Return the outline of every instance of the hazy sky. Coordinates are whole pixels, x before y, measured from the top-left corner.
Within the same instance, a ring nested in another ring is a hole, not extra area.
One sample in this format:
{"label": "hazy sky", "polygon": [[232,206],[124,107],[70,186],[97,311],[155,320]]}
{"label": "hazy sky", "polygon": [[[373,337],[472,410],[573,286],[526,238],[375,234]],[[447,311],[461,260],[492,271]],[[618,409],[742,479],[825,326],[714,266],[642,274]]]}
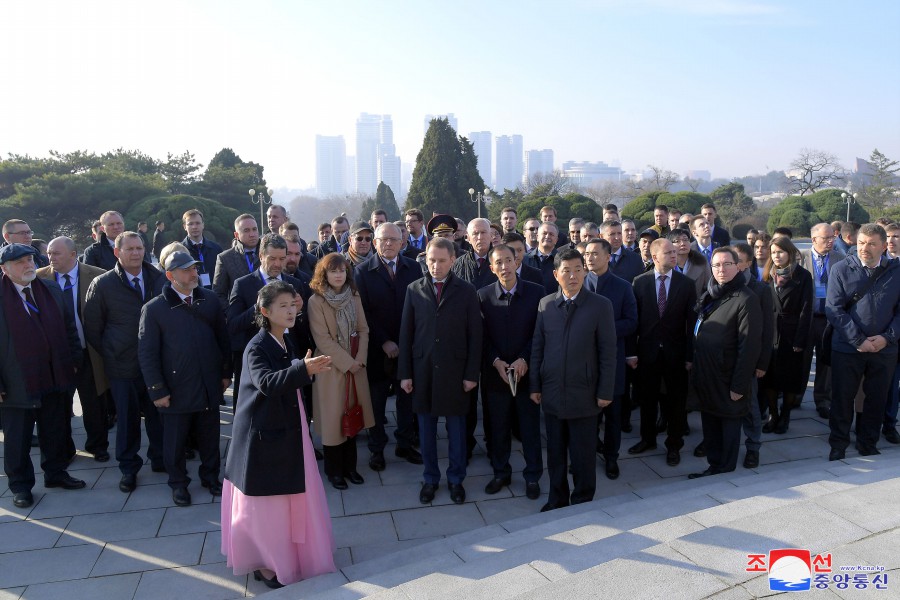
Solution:
{"label": "hazy sky", "polygon": [[174,1],[133,2],[22,0],[0,3],[0,82],[0,152],[46,156],[48,151],[139,149],[157,158],[190,149],[204,165],[223,146],[264,165],[270,187],[315,186],[315,134],[345,135],[349,155],[354,153],[356,118],[360,112],[392,114],[398,155],[412,163],[421,145],[424,114],[455,112],[463,136],[473,131],[523,135],[525,149],[553,148],[557,167],[565,160],[619,161],[624,169],[639,169],[650,163],[679,172],[704,168],[719,178],[785,168],[802,146],[834,152],[847,165],[875,149],[900,160],[900,1],[651,0],[459,1]]}

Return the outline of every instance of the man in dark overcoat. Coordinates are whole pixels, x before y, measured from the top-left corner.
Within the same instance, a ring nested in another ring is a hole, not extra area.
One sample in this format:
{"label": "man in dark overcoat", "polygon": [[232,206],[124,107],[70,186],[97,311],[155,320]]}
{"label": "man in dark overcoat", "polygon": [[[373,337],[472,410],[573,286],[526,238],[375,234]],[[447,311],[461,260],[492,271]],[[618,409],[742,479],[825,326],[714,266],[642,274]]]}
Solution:
{"label": "man in dark overcoat", "polygon": [[694,342],[693,381],[700,403],[704,437],[709,467],[703,472],[690,474],[689,479],[733,471],[736,467],[739,450],[742,418],[749,412],[752,396],[752,382],[755,377],[762,340],[763,319],[759,299],[747,288],[745,278],[740,275],[737,255],[731,247],[722,247],[712,251],[711,266],[714,280],[697,304],[697,321],[694,327]]}
{"label": "man in dark overcoat", "polygon": [[482,324],[478,300],[474,287],[452,274],[451,269],[455,260],[455,247],[450,239],[439,238],[429,241],[426,251],[428,274],[408,286],[401,323],[398,374],[402,390],[413,395],[413,411],[418,415],[422,456],[424,461],[424,481],[420,494],[420,502],[426,504],[432,502],[440,480],[436,442],[438,417],[446,418],[449,441],[449,465],[447,476],[452,500],[459,505],[465,501],[465,491],[462,484],[466,474],[466,415],[469,409],[469,393],[476,387],[479,375],[482,344]]}
{"label": "man in dark overcoat", "polygon": [[[586,273],[583,258],[576,250],[566,248],[556,252],[554,273],[560,291],[541,300],[533,339],[530,369],[530,397],[543,408],[547,440],[547,461],[550,480],[549,501],[540,509],[544,511],[593,500],[596,486],[596,453],[597,420],[600,410],[610,405],[614,394],[616,370],[616,348],[615,321],[610,300],[582,289]],[[574,489],[569,493],[567,455],[571,457]]]}
{"label": "man in dark overcoat", "polygon": [[35,484],[35,475],[30,453],[33,427],[37,423],[45,488],[81,489],[86,483],[67,474],[68,456],[66,421],[70,418],[70,398],[75,386],[76,370],[81,364],[81,348],[74,321],[74,315],[64,300],[59,286],[54,282],[37,278],[34,259],[39,253],[30,245],[12,243],[0,250],[0,268],[4,274],[0,278],[0,412],[2,416],[4,435],[4,469],[15,507],[26,508],[33,504],[32,488]]}
{"label": "man in dark overcoat", "polygon": [[172,284],[164,286],[162,294],[145,304],[142,310],[139,333],[139,361],[150,399],[159,411],[163,429],[163,461],[169,476],[168,484],[173,491],[173,500],[177,506],[191,505],[191,496],[187,489],[190,482],[185,463],[185,450],[189,432],[195,432],[201,462],[199,473],[202,486],[208,488],[213,496],[220,496],[222,489],[219,480],[219,403],[223,392],[231,383],[231,365],[230,344],[224,318],[216,293],[200,285],[199,263],[188,253],[178,251],[171,254],[166,261],[166,277]]}

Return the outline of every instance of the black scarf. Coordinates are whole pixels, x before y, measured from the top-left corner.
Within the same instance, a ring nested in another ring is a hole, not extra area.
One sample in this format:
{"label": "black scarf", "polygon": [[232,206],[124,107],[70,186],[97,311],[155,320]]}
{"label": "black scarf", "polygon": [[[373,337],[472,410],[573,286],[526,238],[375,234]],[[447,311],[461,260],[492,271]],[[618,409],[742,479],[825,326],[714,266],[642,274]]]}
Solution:
{"label": "black scarf", "polygon": [[740,289],[747,285],[747,281],[739,272],[732,280],[723,284],[719,284],[714,277],[710,278],[706,290],[699,299],[695,309],[698,315],[708,316],[717,308],[723,298],[731,293]]}
{"label": "black scarf", "polygon": [[61,312],[55,300],[43,281],[35,279],[29,286],[40,313],[29,315],[12,280],[4,275],[2,279],[2,306],[29,400],[37,402],[43,394],[72,389],[75,384],[73,359],[70,355],[67,331]]}

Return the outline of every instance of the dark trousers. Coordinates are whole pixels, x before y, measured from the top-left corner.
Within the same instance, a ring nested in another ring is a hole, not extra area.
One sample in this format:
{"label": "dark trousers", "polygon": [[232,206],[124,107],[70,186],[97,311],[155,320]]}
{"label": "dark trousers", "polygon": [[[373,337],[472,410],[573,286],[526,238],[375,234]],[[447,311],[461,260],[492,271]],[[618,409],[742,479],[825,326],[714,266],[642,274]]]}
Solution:
{"label": "dark trousers", "polygon": [[[813,396],[816,408],[829,409],[831,405],[832,389],[831,368],[818,359],[823,355],[822,340],[824,331],[827,321],[824,315],[814,315],[812,321],[811,338],[814,342],[815,355],[817,359]],[[808,352],[805,367],[807,374],[811,368],[812,354],[812,348]]]}
{"label": "dark trousers", "polygon": [[[375,381],[370,380],[369,384],[372,407],[375,421],[375,425],[368,429],[368,448],[370,452],[383,452],[388,440],[384,424],[386,407],[391,381],[389,380]],[[412,447],[415,435],[416,420],[412,410],[412,397],[401,389],[398,381],[394,381],[394,387],[396,394],[396,423],[397,427],[394,434],[398,448],[408,449]]]}
{"label": "dark trousers", "polygon": [[[662,353],[658,353],[656,361],[638,360],[638,389],[640,401],[641,422],[640,426],[641,438],[645,443],[656,444],[657,403],[661,407],[664,419],[667,420],[667,437],[664,445],[671,450],[680,450],[683,445],[683,436],[686,420],[686,398],[688,382],[688,374],[683,365],[673,365],[666,361]],[[666,393],[663,397],[659,393],[661,381],[665,381]]]}
{"label": "dark trousers", "polygon": [[356,437],[346,439],[343,443],[333,446],[323,445],[324,463],[324,470],[327,477],[345,476],[352,472],[357,471],[357,454]]}
{"label": "dark trousers", "polygon": [[511,451],[513,422],[518,422],[521,441],[526,465],[523,474],[525,482],[538,482],[543,472],[543,460],[541,450],[540,427],[540,407],[529,398],[528,386],[522,384],[514,398],[510,390],[483,390],[483,406],[489,406],[489,422],[485,424],[485,430],[490,432],[491,445],[489,457],[495,478],[509,479],[512,471],[509,461]]}
{"label": "dark trousers", "polygon": [[110,379],[110,388],[117,411],[118,421],[116,436],[116,457],[121,472],[126,475],[137,474],[143,464],[139,452],[141,444],[141,416],[144,416],[144,426],[149,441],[148,456],[153,466],[163,467],[162,442],[162,428],[157,409],[149,399],[142,379]]}
{"label": "dark trousers", "polygon": [[243,350],[232,352],[233,360],[233,368],[234,372],[233,383],[233,402],[232,402],[235,413],[238,400],[238,392],[240,384],[242,369]]}
{"label": "dark trousers", "polygon": [[620,425],[626,425],[630,423],[633,404],[633,389],[635,385],[636,374],[637,370],[626,366],[625,373],[625,390],[619,411],[620,415]]}
{"label": "dark trousers", "polygon": [[[561,419],[544,411],[544,418],[547,441],[547,461],[550,487],[547,505],[552,509],[592,501],[596,488],[596,446],[597,416],[569,419]],[[568,477],[568,457],[571,458],[573,481],[573,489],[570,497]]]}
{"label": "dark trousers", "polygon": [[[445,417],[448,436],[449,454],[449,465],[447,471],[447,481],[452,484],[462,483],[466,475],[466,415]],[[418,414],[420,437],[420,448],[423,460],[423,476],[424,482],[436,485],[440,483],[441,475],[437,454],[437,429],[438,417],[427,414]]]}
{"label": "dark trousers", "polygon": [[108,436],[108,413],[105,399],[102,395],[98,395],[94,376],[93,367],[89,352],[84,350],[82,366],[77,376],[77,390],[83,413],[83,422],[87,437],[85,444],[85,450],[92,454],[108,450],[109,445]]}
{"label": "dark trousers", "polygon": [[41,456],[41,467],[44,473],[44,482],[51,482],[65,475],[68,463],[65,421],[69,418],[67,404],[68,394],[52,393],[41,396],[41,409],[21,408],[6,408],[0,403],[4,432],[4,470],[7,477],[9,489],[14,493],[31,491],[35,484],[35,476],[33,464],[30,456],[32,431],[37,422]]}
{"label": "dark trousers", "polygon": [[[607,461],[613,461],[618,459],[621,442],[621,428],[622,422],[621,413],[624,407],[625,399],[623,396],[615,396],[611,404],[603,409],[602,413],[604,418],[603,423],[604,428],[603,441],[603,455]],[[598,430],[600,430],[598,418]]]}
{"label": "dark trousers", "polygon": [[734,471],[737,465],[740,443],[742,424],[742,417],[721,417],[702,410],[701,418],[708,463],[710,470],[717,473]]}
{"label": "dark trousers", "polygon": [[888,394],[888,388],[897,363],[897,353],[895,348],[893,352],[863,353],[848,353],[832,351],[832,395],[829,444],[834,449],[845,450],[850,442],[849,432],[855,414],[854,401],[861,382],[864,395],[863,412],[857,427],[857,444],[867,447],[875,447],[880,436]]}
{"label": "dark trousers", "polygon": [[199,475],[202,482],[217,483],[220,469],[219,436],[219,410],[208,410],[200,412],[183,413],[159,412],[163,433],[163,461],[169,477],[168,484],[173,489],[188,487],[191,480],[187,473],[185,453],[189,436],[192,432],[196,434],[195,439],[201,462],[199,469]]}
{"label": "dark trousers", "polygon": [[900,362],[894,368],[887,400],[882,431],[886,433],[891,430],[896,429],[898,413],[898,407],[900,407]]}

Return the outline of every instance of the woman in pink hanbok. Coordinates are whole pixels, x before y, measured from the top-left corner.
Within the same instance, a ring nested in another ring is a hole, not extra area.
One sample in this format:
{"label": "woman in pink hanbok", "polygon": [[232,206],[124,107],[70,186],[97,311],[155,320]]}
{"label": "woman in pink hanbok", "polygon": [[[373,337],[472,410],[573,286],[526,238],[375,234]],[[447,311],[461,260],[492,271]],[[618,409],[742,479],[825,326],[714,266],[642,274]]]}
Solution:
{"label": "woman in pink hanbok", "polygon": [[273,281],[260,290],[257,305],[257,318],[261,328],[245,349],[239,403],[234,417],[232,439],[227,456],[222,502],[222,552],[236,575],[253,572],[256,579],[275,588],[335,570],[333,554],[335,548],[327,502],[308,430],[306,417],[299,391],[315,374],[330,370],[331,358],[327,356],[298,360],[292,356],[292,344],[285,331],[293,326],[302,300],[291,285],[281,281]]}

